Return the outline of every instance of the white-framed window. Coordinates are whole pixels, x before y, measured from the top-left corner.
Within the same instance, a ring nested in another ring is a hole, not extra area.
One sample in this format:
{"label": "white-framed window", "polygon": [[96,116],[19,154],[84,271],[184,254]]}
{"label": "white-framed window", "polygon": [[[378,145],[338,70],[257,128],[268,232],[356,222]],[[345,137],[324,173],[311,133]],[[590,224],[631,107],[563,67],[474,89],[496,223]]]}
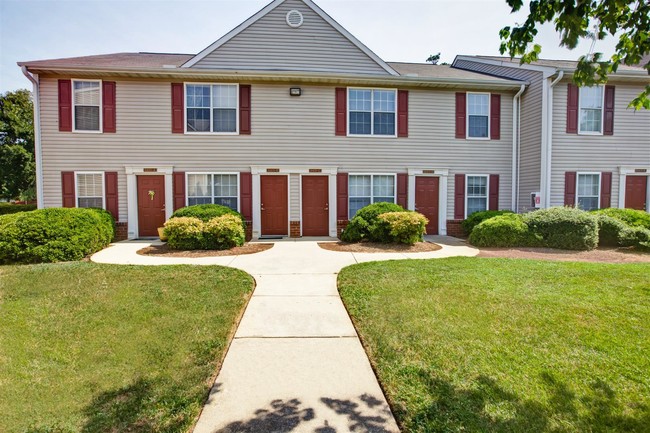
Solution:
{"label": "white-framed window", "polygon": [[589,210],[600,209],[600,173],[577,173],[576,192],[576,206],[581,209],[589,211]]}
{"label": "white-framed window", "polygon": [[581,87],[579,90],[579,134],[594,134],[598,135],[603,133],[603,126],[604,86],[593,86],[591,87]]}
{"label": "white-framed window", "polygon": [[466,175],[466,213],[465,218],[475,212],[488,210],[489,175]]}
{"label": "white-framed window", "polygon": [[73,109],[73,130],[76,132],[101,132],[102,117],[101,108],[101,81],[97,80],[72,80],[72,87],[73,95],[72,99]]}
{"label": "white-framed window", "polygon": [[467,93],[467,137],[477,139],[489,139],[490,109],[490,93]]}
{"label": "white-framed window", "polygon": [[348,127],[349,135],[368,135],[396,137],[396,129],[397,91],[394,89],[378,89],[356,88],[348,88]]}
{"label": "white-framed window", "polygon": [[236,173],[186,173],[186,189],[187,205],[208,204],[217,204],[227,206],[236,211],[239,211],[239,193],[238,195],[239,175]]}
{"label": "white-framed window", "polygon": [[105,197],[104,176],[104,172],[75,172],[76,207],[81,208],[105,208]]}
{"label": "white-framed window", "polygon": [[186,133],[238,133],[238,84],[205,84],[185,83]]}
{"label": "white-framed window", "polygon": [[352,219],[356,214],[358,210],[372,203],[383,202],[388,202],[395,203],[396,181],[396,174],[350,174],[348,178],[348,199],[349,219]]}

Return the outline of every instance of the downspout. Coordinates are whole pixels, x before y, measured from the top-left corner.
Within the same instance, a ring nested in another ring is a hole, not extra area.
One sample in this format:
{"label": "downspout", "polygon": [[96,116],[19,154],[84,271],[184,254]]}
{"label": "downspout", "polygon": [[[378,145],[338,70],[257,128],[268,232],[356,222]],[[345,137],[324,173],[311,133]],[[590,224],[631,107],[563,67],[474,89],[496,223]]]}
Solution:
{"label": "downspout", "polygon": [[42,160],[41,134],[40,113],[40,102],[39,79],[37,74],[32,74],[28,71],[26,66],[21,67],[23,74],[33,83],[33,95],[34,117],[34,147],[36,170],[36,191],[37,205],[38,209],[43,208],[43,183]]}
{"label": "downspout", "polygon": [[550,83],[549,90],[547,110],[548,121],[547,125],[548,129],[546,155],[547,164],[546,168],[547,170],[546,183],[545,187],[546,191],[544,199],[545,201],[545,207],[550,207],[551,184],[552,174],[552,147],[553,125],[553,87],[564,77],[564,71],[560,70],[556,79],[555,79]]}
{"label": "downspout", "polygon": [[518,194],[519,172],[519,154],[520,108],[520,97],[527,85],[522,84],[520,89],[517,94],[514,95],[513,100],[513,111],[512,109],[513,121],[512,148],[512,192],[511,203],[513,207],[513,211],[518,212]]}

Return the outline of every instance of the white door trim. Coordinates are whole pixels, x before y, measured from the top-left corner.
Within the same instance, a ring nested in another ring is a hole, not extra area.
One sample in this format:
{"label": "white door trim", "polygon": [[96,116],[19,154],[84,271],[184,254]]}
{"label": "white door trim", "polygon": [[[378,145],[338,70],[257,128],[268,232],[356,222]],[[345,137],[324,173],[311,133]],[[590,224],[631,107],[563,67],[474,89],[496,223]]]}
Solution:
{"label": "white door trim", "polygon": [[408,168],[408,197],[407,206],[408,210],[415,210],[415,190],[416,176],[427,177],[439,177],[439,198],[438,231],[439,235],[446,235],[447,233],[446,227],[447,215],[447,194],[449,169],[418,169]]}
{"label": "white door trim", "polygon": [[647,193],[646,202],[646,211],[650,213],[650,167],[629,167],[621,166],[619,169],[619,191],[617,208],[625,208],[626,181],[627,175],[634,176],[646,176],[647,178],[646,195]]}
{"label": "white door trim", "polygon": [[128,239],[137,239],[139,236],[138,217],[137,176],[150,175],[164,175],[165,197],[165,218],[169,219],[173,212],[173,166],[157,166],[125,166],[127,185],[127,197]]}

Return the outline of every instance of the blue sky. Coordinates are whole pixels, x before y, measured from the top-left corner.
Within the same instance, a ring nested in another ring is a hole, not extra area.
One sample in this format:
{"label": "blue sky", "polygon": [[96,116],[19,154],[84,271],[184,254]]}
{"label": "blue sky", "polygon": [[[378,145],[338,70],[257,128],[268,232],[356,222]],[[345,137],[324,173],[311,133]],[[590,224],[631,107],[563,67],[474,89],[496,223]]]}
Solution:
{"label": "blue sky", "polygon": [[[266,5],[271,0],[182,0],[166,1],[144,0],[0,0],[0,92],[31,86],[16,65],[17,61],[44,59],[119,52],[160,52],[197,53]],[[526,14],[511,15],[505,0],[315,0],[318,5],[383,59],[389,61],[423,62],[432,53],[441,52],[443,61],[451,62],[456,54],[498,55],[499,40],[498,31],[504,26],[523,21]],[[573,51],[558,47],[558,37],[551,25],[541,29],[539,41],[543,44],[542,57],[575,59],[588,51],[590,43],[586,42]],[[612,40],[599,42],[596,49],[610,55],[615,44]]]}

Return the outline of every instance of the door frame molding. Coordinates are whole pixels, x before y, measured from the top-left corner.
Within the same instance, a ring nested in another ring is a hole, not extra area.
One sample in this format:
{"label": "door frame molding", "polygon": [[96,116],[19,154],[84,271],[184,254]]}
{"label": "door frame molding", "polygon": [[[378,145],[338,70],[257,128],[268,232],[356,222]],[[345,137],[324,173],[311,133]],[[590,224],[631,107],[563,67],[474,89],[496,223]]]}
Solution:
{"label": "door frame molding", "polygon": [[439,235],[447,235],[446,225],[447,219],[447,194],[449,170],[447,169],[430,169],[408,168],[408,197],[407,206],[408,210],[415,211],[415,182],[416,176],[421,177],[439,177],[439,196],[438,229]]}
{"label": "door frame molding", "polygon": [[[642,167],[619,166],[619,182],[618,201],[617,208],[624,208],[625,204],[626,184],[627,176],[644,176],[647,178],[646,191],[646,212],[650,212],[650,166]],[[635,170],[645,170],[645,172],[638,172]]]}
{"label": "door frame molding", "polygon": [[[251,166],[252,182],[252,202],[253,222],[252,235],[253,239],[259,239],[261,232],[261,175],[286,175],[288,186],[288,210],[287,233],[290,234],[291,208],[291,174],[304,175],[327,175],[329,179],[328,187],[329,189],[329,233],[330,237],[336,237],[336,179],[338,171],[338,167],[316,165],[312,166],[264,165],[266,166]],[[300,178],[300,191],[299,189],[300,209],[301,233],[302,235],[302,205],[301,198],[302,178]],[[320,170],[315,173],[314,170]]]}
{"label": "door frame molding", "polygon": [[126,175],[127,197],[127,210],[128,232],[127,239],[137,239],[139,236],[138,211],[137,176],[145,176],[164,175],[165,201],[165,219],[169,219],[173,212],[173,166],[160,166],[156,165],[148,166],[139,166],[125,166]]}
{"label": "door frame molding", "polygon": [[[303,193],[303,176],[315,176],[328,177],[327,186],[328,184],[328,236],[332,237],[332,229],[334,226],[334,232],[336,232],[336,213],[332,214],[332,197],[336,202],[336,194],[332,194],[332,179],[334,179],[334,184],[336,188],[336,175],[332,176],[324,173],[301,173],[299,181],[299,200],[300,222],[301,222],[300,229],[300,236],[303,237],[303,230],[304,226],[303,221],[303,199],[302,201]],[[333,234],[336,238],[336,233]]]}

